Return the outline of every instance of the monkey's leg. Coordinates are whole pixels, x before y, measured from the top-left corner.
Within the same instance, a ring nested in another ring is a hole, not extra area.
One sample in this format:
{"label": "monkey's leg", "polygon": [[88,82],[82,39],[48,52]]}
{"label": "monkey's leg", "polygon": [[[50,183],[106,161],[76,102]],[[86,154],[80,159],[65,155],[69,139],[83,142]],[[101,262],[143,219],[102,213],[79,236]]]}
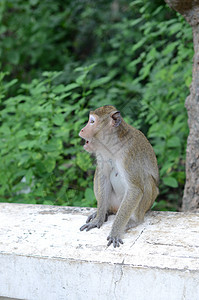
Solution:
{"label": "monkey's leg", "polygon": [[112,242],[114,247],[119,247],[121,242],[122,245],[123,243],[121,237],[129,220],[133,213],[134,212],[135,212],[137,207],[142,199],[143,195],[143,193],[140,188],[134,185],[125,194],[121,204],[115,218],[110,234],[107,239],[109,241],[107,245],[108,246],[110,246]]}
{"label": "monkey's leg", "polygon": [[145,214],[151,207],[157,196],[159,192],[158,188],[156,185],[154,178],[151,175],[147,177],[146,181],[145,179],[144,190],[144,194],[142,199],[138,205],[135,211],[127,224],[126,229],[127,230],[136,226],[143,222]]}
{"label": "monkey's leg", "polygon": [[152,176],[153,181],[152,188],[152,202],[151,206],[153,204],[156,198],[159,194],[159,188],[157,186],[155,181],[153,177]]}
{"label": "monkey's leg", "polygon": [[97,212],[91,215],[87,218],[86,224],[83,225],[80,229],[82,232],[85,228],[87,232],[88,231],[93,228],[98,227],[96,228],[100,228],[105,221],[107,220],[108,216],[108,200],[110,196],[111,190],[112,189],[109,177],[105,174],[101,173],[97,167],[95,174],[94,183],[94,190],[98,205],[97,210]]}

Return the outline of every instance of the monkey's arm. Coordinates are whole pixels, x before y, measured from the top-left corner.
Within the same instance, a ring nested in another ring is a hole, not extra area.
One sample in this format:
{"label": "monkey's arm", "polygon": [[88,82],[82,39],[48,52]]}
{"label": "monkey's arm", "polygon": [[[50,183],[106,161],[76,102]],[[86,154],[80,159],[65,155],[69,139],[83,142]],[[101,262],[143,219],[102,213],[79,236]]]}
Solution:
{"label": "monkey's arm", "polygon": [[[107,247],[108,246],[109,246],[113,243],[114,248],[120,246],[120,243],[123,244],[121,237],[129,220],[135,211],[137,207],[142,199],[143,195],[143,193],[140,188],[135,185],[132,185],[125,193],[124,197],[117,213],[113,224],[112,229],[107,239],[108,241]],[[136,214],[135,216],[134,215],[136,221]]]}
{"label": "monkey's arm", "polygon": [[100,228],[105,221],[107,221],[108,215],[108,203],[111,191],[111,185],[109,177],[107,173],[108,172],[101,173],[98,168],[96,168],[94,180],[94,190],[97,201],[97,212],[94,213],[90,215],[87,219],[86,224],[83,225],[80,229],[82,232],[85,228],[87,232],[88,231],[93,228],[98,227],[96,228]]}

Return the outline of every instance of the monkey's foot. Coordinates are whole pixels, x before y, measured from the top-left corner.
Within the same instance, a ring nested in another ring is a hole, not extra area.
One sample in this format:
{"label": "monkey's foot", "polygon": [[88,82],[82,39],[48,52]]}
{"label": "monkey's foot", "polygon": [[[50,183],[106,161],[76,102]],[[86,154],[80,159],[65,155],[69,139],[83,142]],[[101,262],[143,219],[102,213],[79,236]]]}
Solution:
{"label": "monkey's foot", "polygon": [[130,219],[126,226],[125,230],[129,230],[130,229],[136,227],[141,223],[144,221],[142,220],[137,220],[137,221]]}
{"label": "monkey's foot", "polygon": [[116,236],[115,237],[109,236],[107,238],[108,242],[109,241],[107,245],[108,246],[110,246],[113,242],[113,247],[115,248],[120,246],[120,244],[124,244],[123,243],[122,239]]}
{"label": "monkey's foot", "polygon": [[80,231],[82,231],[86,229],[86,231],[90,231],[89,230],[96,227],[99,228],[102,226],[103,223],[104,222],[96,218],[93,220],[92,221],[92,222],[84,224],[80,229]]}

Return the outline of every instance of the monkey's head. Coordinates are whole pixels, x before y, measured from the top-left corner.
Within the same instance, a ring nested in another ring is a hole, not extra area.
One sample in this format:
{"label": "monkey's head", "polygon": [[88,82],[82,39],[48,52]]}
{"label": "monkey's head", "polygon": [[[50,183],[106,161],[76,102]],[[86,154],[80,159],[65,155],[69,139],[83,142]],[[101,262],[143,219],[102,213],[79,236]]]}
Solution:
{"label": "monkey's head", "polygon": [[105,105],[105,106],[98,108],[94,111],[91,111],[89,115],[89,119],[87,125],[79,132],[79,136],[85,140],[86,142],[84,146],[85,150],[91,153],[95,153],[98,149],[102,148],[107,145],[110,141],[111,136],[122,121],[122,118],[119,111],[113,106]]}

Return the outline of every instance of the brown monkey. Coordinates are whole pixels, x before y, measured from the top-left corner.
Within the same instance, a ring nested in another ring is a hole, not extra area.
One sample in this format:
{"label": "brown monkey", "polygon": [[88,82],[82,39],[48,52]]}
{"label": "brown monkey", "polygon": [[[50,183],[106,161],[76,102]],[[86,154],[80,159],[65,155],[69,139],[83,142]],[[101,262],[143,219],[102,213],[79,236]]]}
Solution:
{"label": "brown monkey", "polygon": [[80,137],[86,140],[84,148],[87,151],[95,154],[97,159],[97,166],[94,179],[94,190],[97,201],[97,212],[89,216],[85,224],[80,229],[81,231],[85,229],[87,231],[95,227],[100,228],[110,214],[116,214],[111,231],[108,237],[108,247],[112,242],[114,247],[119,247],[120,243],[123,244],[121,237],[126,228],[127,229],[135,226],[142,222],[145,214],[150,208],[158,194],[158,182],[159,178],[157,162],[152,146],[146,138],[143,133],[129,125],[123,120],[119,112],[115,107],[106,105],[90,112],[88,124],[79,132]]}

